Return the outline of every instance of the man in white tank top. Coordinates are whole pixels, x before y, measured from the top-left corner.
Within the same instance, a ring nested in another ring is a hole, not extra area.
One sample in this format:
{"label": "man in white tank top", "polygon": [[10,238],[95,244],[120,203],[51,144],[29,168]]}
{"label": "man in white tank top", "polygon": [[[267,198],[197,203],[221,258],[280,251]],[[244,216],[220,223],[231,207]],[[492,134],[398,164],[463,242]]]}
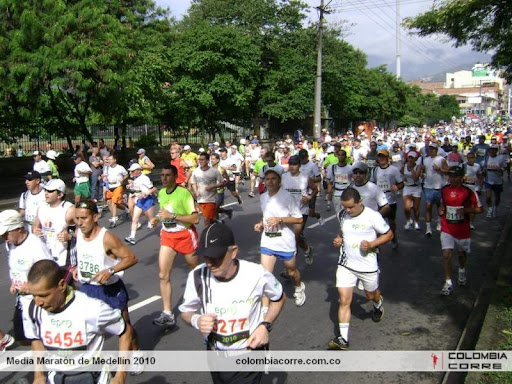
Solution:
{"label": "man in white tank top", "polygon": [[[138,262],[137,256],[112,233],[98,224],[100,215],[96,204],[90,201],[76,203],[75,218],[77,229],[76,233],[77,239],[76,247],[77,253],[77,264],[73,272],[73,278],[81,283],[80,291],[89,296],[103,301],[113,308],[122,311],[122,316],[128,328],[132,328],[128,312],[128,294],[121,278],[126,270]],[[134,329],[131,350],[138,351],[140,347]],[[132,366],[132,374],[141,374],[143,368],[139,366]]]}
{"label": "man in white tank top", "polygon": [[72,237],[68,230],[69,226],[74,226],[74,206],[69,202],[65,201],[66,191],[66,187],[64,183],[61,179],[51,179],[44,187],[46,204],[40,205],[33,227],[33,233],[43,238],[51,253],[54,260],[62,267],[70,264],[68,257],[68,245]]}
{"label": "man in white tank top", "polygon": [[35,171],[30,171],[24,175],[27,191],[23,192],[20,197],[18,209],[20,213],[24,216],[25,226],[30,234],[32,231],[32,226],[36,218],[38,206],[45,203],[45,194],[43,189],[41,186],[41,175]]}

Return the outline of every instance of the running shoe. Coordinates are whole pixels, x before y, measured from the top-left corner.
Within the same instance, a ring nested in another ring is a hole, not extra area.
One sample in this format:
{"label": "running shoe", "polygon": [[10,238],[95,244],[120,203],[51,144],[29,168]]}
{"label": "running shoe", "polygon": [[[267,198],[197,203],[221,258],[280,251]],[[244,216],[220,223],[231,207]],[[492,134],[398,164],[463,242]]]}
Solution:
{"label": "running shoe", "polygon": [[110,220],[109,218],[110,228],[114,228],[117,225],[118,219],[117,217],[112,217]]}
{"label": "running shoe", "polygon": [[492,208],[488,208],[488,211],[486,217],[488,218],[492,218],[493,214],[493,210]]}
{"label": "running shoe", "polygon": [[137,244],[136,243],[136,239],[134,237],[128,236],[124,238],[125,241],[133,245]]}
{"label": "running shoe", "polygon": [[498,215],[498,207],[494,206],[496,207],[493,207],[492,214],[493,217],[497,217]]}
{"label": "running shoe", "polygon": [[414,222],[414,226],[415,230],[419,231],[420,229],[419,223],[418,222]]}
{"label": "running shoe", "polygon": [[254,193],[251,192],[247,195],[251,198],[254,198],[255,197]]}
{"label": "running shoe", "polygon": [[[133,357],[132,362],[130,368],[130,375],[135,376],[142,374],[144,371],[145,367],[143,363],[141,363],[141,361],[143,362],[145,357],[145,353],[142,351],[138,350],[133,352],[132,357]],[[137,361],[137,363],[134,362]]]}
{"label": "running shoe", "polygon": [[330,203],[327,203],[326,210],[327,211],[331,211],[332,207]]}
{"label": "running shoe", "polygon": [[328,344],[329,349],[334,350],[348,350],[349,348],[349,342],[342,337],[341,336],[337,336],[330,340]]}
{"label": "running shoe", "polygon": [[465,286],[467,284],[467,280],[465,271],[459,270],[458,273],[458,284],[461,286]]}
{"label": "running shoe", "polygon": [[147,229],[153,229],[154,227],[152,223],[150,222],[148,222],[147,225]]}
{"label": "running shoe", "polygon": [[15,341],[14,337],[13,337],[6,333],[2,339],[0,341],[0,355],[4,353],[6,350],[8,348],[13,345]]}
{"label": "running shoe", "polygon": [[156,317],[153,321],[153,324],[159,326],[166,326],[171,327],[176,325],[176,322],[173,314],[168,314],[162,311],[160,315],[157,319]]}
{"label": "running shoe", "polygon": [[436,226],[436,230],[439,231],[441,230],[441,224],[439,221]]}
{"label": "running shoe", "polygon": [[475,229],[475,227],[473,223],[470,223],[470,229],[473,230]]}
{"label": "running shoe", "polygon": [[427,237],[431,237],[432,235],[432,231],[431,229],[427,229],[425,233],[425,234]]}
{"label": "running shoe", "polygon": [[412,225],[412,220],[409,220],[409,222],[408,220],[404,226],[405,231],[406,230],[410,230],[410,229]]}
{"label": "running shoe", "polygon": [[241,205],[243,202],[240,196],[238,196],[237,199],[239,205]]}
{"label": "running shoe", "polygon": [[378,308],[374,306],[374,311],[372,314],[372,320],[375,322],[380,322],[384,315],[383,298],[382,294],[380,297],[379,304],[380,302],[380,307]]}
{"label": "running shoe", "polygon": [[316,219],[318,220],[318,224],[321,226],[323,226],[325,223],[324,219],[320,216]]}
{"label": "running shoe", "polygon": [[441,295],[448,296],[452,293],[453,289],[453,287],[451,283],[445,282],[445,283],[441,291]]}
{"label": "running shoe", "polygon": [[137,222],[137,229],[140,229],[142,225],[140,222]]}
{"label": "running shoe", "polygon": [[313,259],[314,257],[313,252],[313,248],[310,246],[307,251],[304,252],[305,260],[306,264],[308,265],[312,265],[313,263]]}
{"label": "running shoe", "polygon": [[302,306],[305,302],[306,301],[305,286],[303,282],[301,282],[299,287],[295,287],[295,291],[294,295],[295,301],[296,306]]}
{"label": "running shoe", "polygon": [[232,219],[233,214],[233,210],[231,209],[227,209],[226,208],[225,213],[229,219]]}

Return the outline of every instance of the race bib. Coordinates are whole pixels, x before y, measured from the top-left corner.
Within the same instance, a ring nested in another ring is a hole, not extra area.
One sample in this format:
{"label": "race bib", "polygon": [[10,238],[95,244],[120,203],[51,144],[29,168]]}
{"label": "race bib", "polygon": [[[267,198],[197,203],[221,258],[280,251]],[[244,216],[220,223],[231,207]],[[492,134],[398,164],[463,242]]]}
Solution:
{"label": "race bib", "polygon": [[344,174],[336,174],[335,177],[335,182],[337,183],[344,184],[348,184],[348,175]]}
{"label": "race bib", "polygon": [[87,345],[86,329],[86,325],[84,321],[80,321],[68,319],[59,319],[55,318],[48,321],[44,328],[44,332],[42,336],[45,347],[53,349],[85,349]]}
{"label": "race bib", "polygon": [[477,152],[477,156],[480,157],[484,157],[486,152],[485,149],[478,149]]}
{"label": "race bib", "polygon": [[446,206],[446,218],[448,223],[462,223],[464,220],[464,214],[462,213],[463,214],[458,213],[458,210],[465,208],[462,206]]}
{"label": "race bib", "polygon": [[375,168],[376,162],[376,160],[367,160],[366,162],[368,167],[371,168]]}
{"label": "race bib", "polygon": [[95,275],[100,272],[100,265],[94,261],[93,255],[83,254],[78,262],[78,267],[80,271],[80,274],[85,281],[89,281]]}
{"label": "race bib", "polygon": [[388,180],[378,180],[378,186],[385,192],[391,191],[390,190],[390,185]]}
{"label": "race bib", "polygon": [[215,313],[218,315],[211,334],[212,339],[226,345],[230,345],[242,340],[249,338],[250,334],[250,325],[249,318],[251,307],[248,303],[239,303],[237,304],[231,304],[227,307],[208,303],[207,308],[208,313]]}
{"label": "race bib", "polygon": [[278,237],[282,236],[280,224],[275,225],[271,226],[266,223],[264,225],[264,232],[267,237]]}
{"label": "race bib", "polygon": [[466,175],[464,183],[474,185],[476,182],[476,178],[472,176],[467,176]]}
{"label": "race bib", "polygon": [[394,162],[399,162],[401,161],[401,157],[398,153],[397,155],[393,155],[391,158],[393,163]]}

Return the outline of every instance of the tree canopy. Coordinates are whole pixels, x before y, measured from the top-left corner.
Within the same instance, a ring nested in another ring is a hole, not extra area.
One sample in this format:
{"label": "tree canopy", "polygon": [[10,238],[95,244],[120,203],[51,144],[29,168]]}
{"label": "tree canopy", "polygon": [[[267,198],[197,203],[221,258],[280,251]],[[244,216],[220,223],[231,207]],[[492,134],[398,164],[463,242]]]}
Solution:
{"label": "tree canopy", "polygon": [[445,0],[440,2],[435,2],[432,9],[413,18],[407,18],[404,22],[406,27],[421,36],[426,36],[436,34],[441,34],[453,39],[457,47],[470,43],[474,50],[484,52],[492,52],[492,64],[497,68],[504,67],[507,79],[512,81],[512,30],[510,26],[512,18],[512,8],[507,0]]}

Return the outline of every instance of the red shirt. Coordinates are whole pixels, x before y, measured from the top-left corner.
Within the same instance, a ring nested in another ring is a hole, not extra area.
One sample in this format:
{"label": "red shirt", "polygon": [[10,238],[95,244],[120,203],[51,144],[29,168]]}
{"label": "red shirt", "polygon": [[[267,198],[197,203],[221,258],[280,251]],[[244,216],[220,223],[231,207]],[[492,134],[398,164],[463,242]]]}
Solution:
{"label": "red shirt", "polygon": [[441,232],[445,232],[458,239],[465,239],[470,238],[470,227],[469,214],[464,214],[460,215],[456,211],[463,207],[468,208],[480,207],[481,204],[477,195],[474,191],[467,187],[462,185],[455,187],[448,185],[441,189],[441,204],[445,206],[445,212],[441,219]]}
{"label": "red shirt", "polygon": [[170,161],[170,164],[175,166],[177,169],[178,173],[176,179],[176,184],[181,184],[185,182],[186,180],[185,170],[181,165],[182,161],[181,157],[177,157],[176,159]]}

